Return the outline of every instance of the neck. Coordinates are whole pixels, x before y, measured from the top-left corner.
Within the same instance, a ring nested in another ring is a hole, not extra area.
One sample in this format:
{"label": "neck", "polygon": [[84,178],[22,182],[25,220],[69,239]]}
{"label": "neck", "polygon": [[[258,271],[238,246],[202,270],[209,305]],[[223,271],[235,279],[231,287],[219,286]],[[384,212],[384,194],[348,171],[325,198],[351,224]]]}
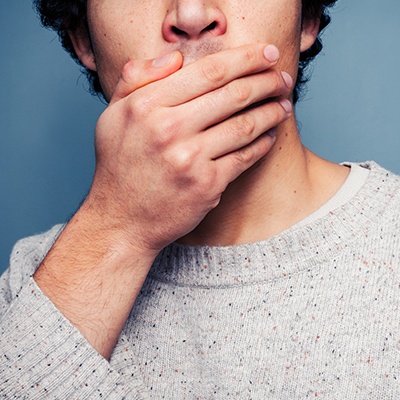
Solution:
{"label": "neck", "polygon": [[348,169],[320,158],[304,147],[300,140],[294,116],[278,127],[277,139],[273,148],[265,157],[230,184],[222,196],[220,204],[206,216],[202,222],[189,234],[180,239],[181,243],[196,245],[229,245],[240,244],[264,240],[281,232],[303,219],[318,209],[335,194],[344,182],[348,174]]}

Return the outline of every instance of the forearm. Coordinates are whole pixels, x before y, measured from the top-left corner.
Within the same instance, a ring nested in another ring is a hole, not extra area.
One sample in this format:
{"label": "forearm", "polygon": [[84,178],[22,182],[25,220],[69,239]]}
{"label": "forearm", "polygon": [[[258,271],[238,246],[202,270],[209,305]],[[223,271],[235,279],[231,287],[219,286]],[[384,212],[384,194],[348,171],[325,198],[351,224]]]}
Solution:
{"label": "forearm", "polygon": [[34,275],[34,279],[43,292],[64,315],[83,335],[94,348],[104,357],[108,360],[147,274],[155,255],[141,253],[117,230],[109,229],[102,218],[89,210],[85,203],[66,227]]}
{"label": "forearm", "polygon": [[85,399],[91,399],[100,396],[104,399],[120,399],[124,398],[141,399],[145,397],[145,390],[140,376],[129,375],[129,379],[119,373],[117,366],[111,365],[92,348],[78,330],[73,327],[35,285],[35,281],[30,281],[22,290],[8,310],[0,324],[0,349],[3,359],[0,365],[0,398],[59,399],[70,399],[74,398]]}
{"label": "forearm", "polygon": [[0,398],[19,398],[40,399],[44,397],[51,399],[69,398],[90,399],[101,394],[104,399],[120,399],[125,397],[135,399],[144,399],[146,390],[141,379],[133,367],[128,376],[120,373],[120,359],[111,359],[109,363],[92,347],[84,337],[53,304],[43,293],[31,277],[59,233],[61,226],[56,226],[49,232],[22,240],[16,245],[11,256],[11,263],[9,268],[0,279],[0,352],[3,358],[0,364]]}

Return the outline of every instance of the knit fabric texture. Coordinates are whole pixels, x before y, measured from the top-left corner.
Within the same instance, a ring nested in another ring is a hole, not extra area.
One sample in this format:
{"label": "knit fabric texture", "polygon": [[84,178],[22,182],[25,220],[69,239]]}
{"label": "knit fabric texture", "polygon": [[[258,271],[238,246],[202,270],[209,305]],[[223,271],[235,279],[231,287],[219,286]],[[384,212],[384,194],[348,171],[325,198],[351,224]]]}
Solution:
{"label": "knit fabric texture", "polygon": [[109,363],[101,357],[38,288],[32,275],[63,227],[57,226],[47,233],[22,240],[14,247],[10,267],[0,280],[0,398],[51,399],[304,399],[400,399],[400,178],[371,162],[362,164],[369,174],[357,190],[348,187],[312,216],[268,240],[244,245],[221,247],[170,245],[159,254],[126,323]]}

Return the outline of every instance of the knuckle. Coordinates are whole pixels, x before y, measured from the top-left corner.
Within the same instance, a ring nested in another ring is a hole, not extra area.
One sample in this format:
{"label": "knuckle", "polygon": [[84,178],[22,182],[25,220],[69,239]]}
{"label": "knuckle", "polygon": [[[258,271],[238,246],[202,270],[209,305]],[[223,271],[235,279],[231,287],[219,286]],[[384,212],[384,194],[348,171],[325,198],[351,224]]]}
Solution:
{"label": "knuckle", "polygon": [[221,197],[221,192],[219,192],[213,193],[212,188],[212,186],[208,186],[207,188],[203,189],[197,190],[195,194],[194,194],[196,198],[201,198],[204,202],[205,210],[207,213],[216,207],[220,203]]}
{"label": "knuckle", "polygon": [[272,86],[273,86],[275,95],[276,94],[280,94],[286,92],[287,88],[285,83],[280,73],[276,71],[271,71]]}
{"label": "knuckle", "polygon": [[124,82],[128,84],[132,84],[133,81],[134,83],[135,78],[136,74],[135,76],[134,70],[136,66],[135,62],[131,60],[132,61],[128,61],[122,68],[121,73],[121,77]]}
{"label": "knuckle", "polygon": [[263,120],[265,121],[265,129],[269,129],[276,126],[287,118],[287,115],[283,108],[279,103],[278,101],[275,101],[268,104],[264,105],[262,112],[263,116]]}
{"label": "knuckle", "polygon": [[210,208],[212,209],[216,208],[219,204],[221,200],[221,196],[215,198],[210,201]]}
{"label": "knuckle", "polygon": [[206,63],[202,66],[201,71],[206,80],[214,86],[218,87],[223,81],[226,74],[226,65],[210,58],[208,58]]}
{"label": "knuckle", "polygon": [[251,88],[247,85],[246,85],[244,81],[236,81],[231,84],[227,86],[230,98],[232,99],[232,101],[240,106],[243,105],[248,105],[251,94]]}
{"label": "knuckle", "polygon": [[254,48],[248,47],[246,47],[245,46],[243,56],[244,54],[244,61],[249,67],[253,67],[257,62],[257,61],[259,58],[258,52],[255,51]]}
{"label": "knuckle", "polygon": [[280,103],[279,102],[275,102],[274,105],[275,109],[273,113],[272,112],[272,117],[273,121],[272,124],[276,125],[278,124],[287,118],[288,115],[287,114]]}
{"label": "knuckle", "polygon": [[252,136],[255,130],[255,123],[253,119],[247,115],[243,114],[239,114],[241,115],[236,116],[233,123],[234,123],[234,128],[233,130],[239,139],[243,137],[247,137]]}
{"label": "knuckle", "polygon": [[236,161],[237,163],[242,164],[249,164],[253,160],[254,154],[253,149],[252,151],[251,147],[244,147],[240,149],[235,153]]}
{"label": "knuckle", "polygon": [[174,116],[169,115],[169,116],[164,115],[162,118],[161,122],[159,124],[159,130],[162,134],[169,135],[173,135],[179,133],[179,132],[181,128],[181,122]]}
{"label": "knuckle", "polygon": [[156,131],[156,138],[155,140],[157,148],[160,149],[165,148],[171,145],[175,138],[179,133],[181,126],[180,122],[175,118],[164,116],[161,120],[157,126]]}
{"label": "knuckle", "polygon": [[133,117],[142,113],[140,101],[139,102],[136,96],[129,96],[126,101],[126,110],[129,115]]}
{"label": "knuckle", "polygon": [[184,176],[188,177],[196,156],[196,152],[187,146],[176,146],[175,148],[170,150],[164,157],[167,164],[177,173],[183,178]]}
{"label": "knuckle", "polygon": [[132,116],[136,118],[146,118],[153,109],[150,105],[148,101],[141,96],[130,96],[129,99],[128,105],[128,109]]}

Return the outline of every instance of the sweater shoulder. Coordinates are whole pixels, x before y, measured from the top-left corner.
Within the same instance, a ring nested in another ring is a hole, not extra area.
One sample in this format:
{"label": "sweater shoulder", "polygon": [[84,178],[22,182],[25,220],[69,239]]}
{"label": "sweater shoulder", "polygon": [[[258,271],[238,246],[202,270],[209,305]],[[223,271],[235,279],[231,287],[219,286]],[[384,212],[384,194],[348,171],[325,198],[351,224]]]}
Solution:
{"label": "sweater shoulder", "polygon": [[386,169],[373,161],[370,161],[358,164],[362,167],[371,170],[370,180],[375,183],[390,187],[396,188],[397,190],[400,189],[400,176]]}
{"label": "sweater shoulder", "polygon": [[370,175],[363,190],[360,192],[362,198],[358,199],[377,211],[377,217],[379,217],[382,223],[396,223],[399,228],[400,220],[400,176],[393,173],[380,166],[374,162],[367,162],[359,165],[370,170]]}
{"label": "sweater shoulder", "polygon": [[46,232],[27,237],[20,240],[16,243],[11,253],[9,267],[4,276],[9,282],[9,287],[14,297],[34,273],[61,232],[64,226],[65,225],[60,224],[56,225]]}
{"label": "sweater shoulder", "polygon": [[367,180],[356,196],[349,202],[345,208],[345,212],[362,225],[364,229],[370,232],[374,231],[387,234],[393,234],[397,235],[400,229],[400,176],[393,173],[382,167],[373,161],[362,163],[358,165],[369,170],[369,175]]}

